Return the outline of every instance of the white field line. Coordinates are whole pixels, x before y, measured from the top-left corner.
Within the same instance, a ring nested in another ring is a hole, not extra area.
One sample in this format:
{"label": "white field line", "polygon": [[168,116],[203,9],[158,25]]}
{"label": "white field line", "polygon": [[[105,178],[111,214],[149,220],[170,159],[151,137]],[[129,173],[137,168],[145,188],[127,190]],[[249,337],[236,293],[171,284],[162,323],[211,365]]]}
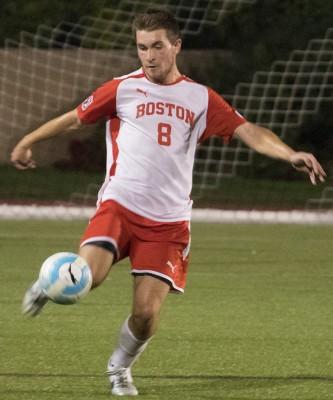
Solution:
{"label": "white field line", "polygon": [[[203,209],[193,209],[192,214],[192,221],[197,222],[222,223],[270,223],[293,224],[333,224],[333,212],[305,211],[300,210],[280,211],[233,210]],[[14,205],[0,204],[0,219],[27,220],[31,219],[38,220],[68,220],[89,219],[95,211],[95,207],[52,206],[28,205]]]}

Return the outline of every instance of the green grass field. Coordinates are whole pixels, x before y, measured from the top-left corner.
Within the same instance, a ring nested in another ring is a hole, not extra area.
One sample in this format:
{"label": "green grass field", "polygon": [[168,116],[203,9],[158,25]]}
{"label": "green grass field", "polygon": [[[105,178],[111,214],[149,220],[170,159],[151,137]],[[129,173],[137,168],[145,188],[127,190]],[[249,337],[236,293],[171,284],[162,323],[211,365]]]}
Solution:
{"label": "green grass field", "polygon": [[[333,292],[333,247],[331,243],[333,227],[326,226],[234,225],[193,224],[193,240],[190,271],[185,295],[170,295],[163,311],[159,332],[135,367],[133,373],[142,398],[148,400],[228,399],[239,400],[316,400],[333,399],[333,323],[332,314]],[[64,250],[75,250],[85,222],[22,222],[0,221],[1,266],[0,309],[0,400],[67,400],[106,399],[110,397],[107,379],[104,374],[107,360],[115,342],[120,324],[128,314],[131,302],[131,279],[127,261],[117,265],[107,281],[79,304],[74,306],[48,305],[42,315],[35,319],[24,318],[20,311],[21,300],[26,288],[35,277],[41,261],[53,252]]]}

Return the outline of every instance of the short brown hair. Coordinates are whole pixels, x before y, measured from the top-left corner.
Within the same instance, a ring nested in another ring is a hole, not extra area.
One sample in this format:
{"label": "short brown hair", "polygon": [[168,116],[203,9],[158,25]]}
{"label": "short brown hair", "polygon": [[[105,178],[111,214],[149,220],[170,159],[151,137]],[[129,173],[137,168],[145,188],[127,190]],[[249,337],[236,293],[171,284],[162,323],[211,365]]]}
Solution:
{"label": "short brown hair", "polygon": [[135,38],[137,30],[144,30],[149,32],[160,29],[166,29],[167,36],[171,43],[174,43],[177,39],[181,37],[179,27],[176,19],[172,13],[165,9],[149,8],[144,13],[140,13],[135,16],[132,26],[132,31]]}

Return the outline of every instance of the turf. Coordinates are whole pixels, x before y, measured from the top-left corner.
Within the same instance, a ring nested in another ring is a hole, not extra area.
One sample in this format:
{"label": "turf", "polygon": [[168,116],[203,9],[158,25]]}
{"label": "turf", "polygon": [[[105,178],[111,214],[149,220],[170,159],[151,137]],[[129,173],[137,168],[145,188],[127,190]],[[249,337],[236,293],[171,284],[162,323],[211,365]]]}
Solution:
{"label": "turf", "polygon": [[[193,224],[193,240],[190,271],[185,295],[170,295],[163,310],[159,332],[133,371],[142,398],[148,400],[159,399],[186,400],[190,399],[277,400],[317,400],[333,399],[332,282],[333,247],[330,243],[333,235],[333,226],[231,225]],[[75,250],[78,239],[85,224],[81,222],[2,222],[0,226],[1,265],[0,310],[0,399],[11,400],[106,399],[110,397],[105,371],[106,362],[115,342],[119,326],[128,313],[131,302],[131,279],[128,273],[128,263],[124,262],[115,267],[108,280],[79,304],[74,306],[48,305],[43,314],[35,319],[24,319],[20,313],[21,298],[28,284],[35,278],[39,263],[51,253],[62,250]]]}

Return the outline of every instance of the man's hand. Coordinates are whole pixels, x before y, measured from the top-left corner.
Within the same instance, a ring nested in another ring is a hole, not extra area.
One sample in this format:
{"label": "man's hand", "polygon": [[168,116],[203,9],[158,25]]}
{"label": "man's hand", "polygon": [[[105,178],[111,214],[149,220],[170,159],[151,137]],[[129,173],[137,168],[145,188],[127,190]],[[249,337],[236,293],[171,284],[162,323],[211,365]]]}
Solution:
{"label": "man's hand", "polygon": [[296,170],[304,172],[308,174],[312,184],[316,185],[318,178],[320,182],[324,182],[327,175],[321,165],[313,155],[309,153],[301,152],[296,152],[290,156],[290,161],[292,165]]}
{"label": "man's hand", "polygon": [[238,137],[251,148],[260,153],[273,158],[277,158],[291,163],[296,170],[304,172],[308,174],[313,185],[316,185],[318,178],[320,182],[324,182],[326,177],[325,171],[315,157],[310,153],[300,152],[296,152],[286,144],[274,133],[268,129],[252,123],[247,122],[242,124],[236,128],[235,132]]}
{"label": "man's hand", "polygon": [[32,158],[32,152],[30,148],[26,148],[22,146],[18,145],[13,149],[13,150],[11,154],[11,161],[16,168],[22,170],[33,168],[37,167],[36,166],[35,162]]}

